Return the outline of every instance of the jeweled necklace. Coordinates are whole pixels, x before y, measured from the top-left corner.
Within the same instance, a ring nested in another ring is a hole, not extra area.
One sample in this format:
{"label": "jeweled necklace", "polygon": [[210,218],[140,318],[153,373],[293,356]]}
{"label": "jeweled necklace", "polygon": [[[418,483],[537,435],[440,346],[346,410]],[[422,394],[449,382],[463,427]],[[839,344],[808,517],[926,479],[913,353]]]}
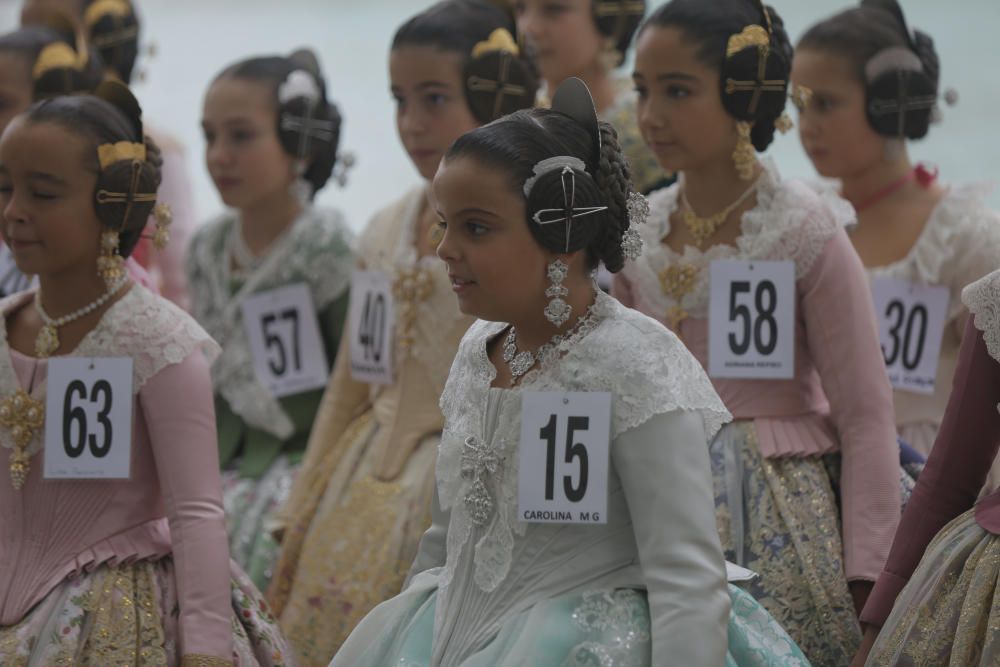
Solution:
{"label": "jeweled necklace", "polygon": [[111,285],[105,293],[93,301],[71,313],[62,317],[53,319],[44,310],[41,303],[41,289],[36,291],[34,297],[34,305],[44,324],[36,337],[35,346],[36,355],[40,358],[47,358],[59,348],[58,328],[83,317],[101,307],[120,291],[129,279],[127,275],[123,275]]}
{"label": "jeweled necklace", "polygon": [[590,325],[595,319],[594,309],[596,305],[596,300],[578,320],[575,325],[565,332],[554,336],[534,353],[527,351],[518,351],[515,326],[511,326],[503,345],[503,353],[502,357],[508,368],[511,378],[511,386],[516,385],[522,376],[534,367],[537,362],[544,359],[554,352],[558,346]]}
{"label": "jeweled necklace", "polygon": [[741,205],[756,191],[759,180],[757,180],[734,201],[719,212],[713,215],[705,217],[699,216],[694,210],[687,198],[685,187],[680,187],[680,195],[682,206],[682,220],[689,231],[694,238],[696,246],[700,249],[703,245],[727,219],[731,213]]}

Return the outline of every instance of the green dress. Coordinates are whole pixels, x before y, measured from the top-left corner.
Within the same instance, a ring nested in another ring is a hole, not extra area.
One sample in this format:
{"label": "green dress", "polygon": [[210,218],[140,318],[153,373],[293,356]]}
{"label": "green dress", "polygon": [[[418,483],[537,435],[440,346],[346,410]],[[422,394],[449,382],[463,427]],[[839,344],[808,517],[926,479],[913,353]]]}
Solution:
{"label": "green dress", "polygon": [[278,550],[268,528],[272,517],[286,498],[304,452],[324,388],[317,388],[277,399],[257,378],[243,320],[242,304],[246,297],[282,287],[304,283],[310,293],[328,364],[333,363],[347,315],[350,275],[353,265],[352,238],[339,212],[311,207],[306,209],[254,268],[238,274],[232,270],[234,246],[240,243],[238,214],[228,213],[202,227],[192,240],[187,261],[188,280],[191,287],[193,315],[223,347],[222,354],[212,367],[220,463],[223,473],[225,503],[231,554],[261,589],[266,588]]}

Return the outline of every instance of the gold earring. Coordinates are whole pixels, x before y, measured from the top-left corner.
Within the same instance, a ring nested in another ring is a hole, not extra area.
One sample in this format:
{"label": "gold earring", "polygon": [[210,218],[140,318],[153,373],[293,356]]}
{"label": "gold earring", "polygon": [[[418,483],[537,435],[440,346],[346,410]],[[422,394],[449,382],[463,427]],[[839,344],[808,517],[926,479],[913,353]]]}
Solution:
{"label": "gold earring", "polygon": [[153,237],[153,244],[156,249],[161,251],[166,248],[169,241],[169,227],[172,222],[172,212],[169,205],[161,202],[154,207],[153,214],[155,222],[155,231]]}
{"label": "gold earring", "polygon": [[109,288],[116,284],[124,274],[124,261],[119,252],[119,232],[109,229],[102,232],[100,242],[101,246],[100,255],[97,261],[97,267],[98,273]]}
{"label": "gold earring", "polygon": [[787,112],[783,112],[781,116],[776,120],[775,125],[776,129],[783,134],[786,134],[794,128],[794,122]]}
{"label": "gold earring", "polygon": [[756,152],[751,140],[751,135],[752,123],[740,120],[737,124],[738,139],[732,155],[736,170],[739,176],[743,180],[750,180],[753,178],[756,161]]}

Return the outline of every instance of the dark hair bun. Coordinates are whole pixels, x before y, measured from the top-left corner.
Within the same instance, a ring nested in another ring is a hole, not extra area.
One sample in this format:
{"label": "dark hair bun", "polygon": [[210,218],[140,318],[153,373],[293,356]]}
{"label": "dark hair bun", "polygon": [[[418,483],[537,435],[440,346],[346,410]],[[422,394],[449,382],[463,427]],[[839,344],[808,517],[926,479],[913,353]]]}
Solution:
{"label": "dark hair bun", "polygon": [[[542,247],[554,253],[568,253],[590,248],[599,235],[602,219],[606,216],[604,211],[573,218],[568,230],[569,234],[567,244],[567,228],[562,211],[567,204],[576,209],[605,206],[600,189],[592,176],[586,172],[575,170],[564,174],[562,169],[556,169],[538,177],[527,198],[526,207],[531,231]],[[572,201],[563,202],[567,192],[572,194]],[[553,221],[548,224],[541,224],[547,221]]]}
{"label": "dark hair bun", "polygon": [[475,57],[469,58],[466,62],[463,75],[468,103],[473,115],[482,125],[519,109],[531,107],[536,97],[539,83],[532,66],[524,59],[513,53],[503,50],[492,50]]}
{"label": "dark hair bun", "polygon": [[161,183],[162,156],[159,148],[151,138],[145,136],[146,154],[146,161],[121,161],[110,165],[101,171],[97,184],[97,202],[96,211],[100,222],[106,227],[119,231],[120,237],[119,253],[126,258],[138,243],[156,204],[155,198],[151,201],[133,201],[130,208],[128,202],[106,201],[107,194],[114,195],[126,195],[135,182],[135,192],[141,194],[156,193]]}
{"label": "dark hair bun", "polygon": [[[288,154],[305,162],[306,169],[302,176],[310,185],[314,195],[329,181],[337,161],[342,121],[342,117],[336,105],[328,101],[325,83],[317,56],[310,49],[298,49],[287,58],[293,68],[278,86],[278,134],[280,143]],[[293,94],[297,87],[301,89],[298,94]]]}
{"label": "dark hair bun", "polygon": [[[767,17],[761,15],[759,24],[745,28],[743,32],[762,29],[770,34],[765,56],[758,46],[748,46],[726,57],[723,63],[720,82],[723,105],[729,114],[740,120],[754,123],[750,138],[758,151],[764,151],[773,140],[776,120],[783,114],[787,100],[787,91],[793,50],[782,20],[772,7],[767,6]],[[760,57],[767,57],[762,78],[760,72]]]}
{"label": "dark hair bun", "polygon": [[889,15],[905,46],[888,46],[875,53],[865,64],[868,123],[881,135],[896,138],[919,139],[928,133],[937,105],[940,63],[932,37],[918,30],[911,33],[901,7],[895,0],[864,0],[862,8],[882,11]]}
{"label": "dark hair bun", "polygon": [[52,13],[46,16],[45,27],[52,31],[54,39],[39,50],[32,67],[33,89],[33,99],[37,100],[63,95],[86,93],[93,91],[103,80],[103,64],[96,51],[83,43],[72,22],[62,14]]}
{"label": "dark hair bun", "polygon": [[119,78],[126,82],[130,82],[139,50],[140,23],[131,0],[115,0],[114,2],[100,1],[92,3],[85,11],[84,20],[87,27],[90,42],[97,50],[104,64],[113,70]]}
{"label": "dark hair bun", "polygon": [[614,48],[621,56],[623,62],[635,34],[641,23],[646,11],[646,0],[592,0],[594,20],[599,32],[612,40]]}

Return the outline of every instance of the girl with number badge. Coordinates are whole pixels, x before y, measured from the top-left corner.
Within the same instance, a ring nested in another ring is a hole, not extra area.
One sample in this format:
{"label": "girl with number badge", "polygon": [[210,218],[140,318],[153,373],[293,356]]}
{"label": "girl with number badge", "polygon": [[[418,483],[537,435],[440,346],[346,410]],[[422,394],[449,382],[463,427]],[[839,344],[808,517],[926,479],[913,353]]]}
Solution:
{"label": "girl with number badge", "polygon": [[664,168],[681,171],[680,183],[651,195],[651,223],[642,232],[648,250],[619,275],[613,292],[625,303],[668,324],[702,363],[735,421],[723,428],[710,445],[718,524],[727,558],[760,573],[749,589],[798,642],[814,665],[845,665],[861,637],[857,614],[884,563],[900,511],[898,451],[892,420],[891,390],[882,366],[870,296],[862,269],[843,228],[852,218],[850,208],[833,196],[823,198],[802,184],[782,180],[773,163],[756,157],[772,140],[776,127],[787,126],[784,106],[792,51],[777,13],[752,0],[673,0],[653,13],[639,32],[635,73],[641,130]]}
{"label": "girl with number badge", "polygon": [[641,192],[647,192],[670,183],[670,178],[661,168],[652,153],[643,141],[636,122],[635,95],[629,78],[614,76],[615,70],[623,65],[634,35],[646,11],[646,0],[514,0],[511,4],[515,13],[518,30],[549,91],[553,90],[567,77],[578,77],[585,81],[594,96],[600,116],[616,128],[624,151],[632,168],[633,180]]}
{"label": "girl with number badge", "polygon": [[445,426],[438,454],[433,524],[424,536],[405,591],[376,608],[355,630],[331,665],[489,666],[614,664],[619,665],[807,665],[792,641],[747,594],[733,588],[732,608],[712,508],[711,477],[706,442],[730,417],[698,364],[678,339],[653,320],[623,306],[597,288],[593,274],[600,261],[613,273],[641,247],[635,226],[645,218],[645,199],[632,190],[628,167],[611,125],[599,121],[586,86],[576,78],[565,81],[554,94],[552,110],[521,111],[462,136],[449,150],[433,184],[433,201],[446,233],[438,249],[463,312],[480,317],[462,340],[441,400]]}
{"label": "girl with number badge", "polygon": [[[89,51],[68,20],[58,16],[49,16],[48,25],[29,26],[0,36],[0,133],[13,118],[27,109],[32,102],[53,96],[93,91],[102,80],[101,65],[93,52]],[[10,250],[4,245],[0,245],[0,297],[29,288],[34,279],[18,271]],[[152,284],[145,272],[130,256],[126,264],[131,276],[146,285]]]}
{"label": "girl with number badge", "polygon": [[143,136],[139,106],[125,87],[108,82],[93,96],[58,97],[37,104],[11,122],[0,141],[0,202],[3,206],[3,233],[21,270],[39,276],[39,289],[0,300],[0,443],[8,452],[8,469],[0,480],[0,663],[7,665],[281,665],[289,652],[252,583],[229,566],[207,362],[219,348],[188,315],[129,279],[123,265],[154,209],[160,177],[158,148]]}
{"label": "girl with number badge", "polygon": [[903,518],[888,561],[861,616],[868,624],[864,644],[852,664],[877,666],[922,664],[949,665],[994,665],[1000,658],[1000,636],[996,601],[1000,558],[1000,491],[975,503],[1000,444],[1000,273],[996,271],[963,289],[963,302],[971,312],[961,346],[953,390],[934,448]]}
{"label": "girl with number badge", "polygon": [[191,242],[187,264],[193,314],[224,348],[212,369],[231,553],[260,587],[266,588],[277,551],[269,520],[286,497],[306,445],[346,318],[352,257],[350,237],[340,213],[312,205],[313,196],[344,163],[337,156],[341,119],[336,106],[327,100],[326,88],[315,57],[306,50],[289,56],[255,57],[229,66],[210,84],[203,111],[207,167],[224,203],[231,209],[200,229]]}
{"label": "girl with number badge", "polygon": [[[792,70],[793,98],[800,110],[800,138],[817,171],[824,177],[839,179],[840,194],[855,207],[859,224],[849,235],[872,281],[886,361],[894,384],[896,425],[902,439],[928,455],[948,399],[967,313],[959,297],[963,287],[1000,265],[1000,216],[988,209],[984,201],[993,186],[982,184],[945,187],[938,183],[936,170],[910,161],[905,141],[925,137],[937,111],[940,64],[931,37],[919,31],[911,33],[896,0],[864,0],[859,8],[849,9],[810,28],[799,43]],[[955,101],[951,90],[945,99]]]}
{"label": "girl with number badge", "polygon": [[[304,665],[325,665],[356,624],[375,605],[398,592],[430,517],[434,464],[442,423],[438,400],[459,341],[471,322],[456,309],[445,269],[434,255],[440,235],[425,183],[375,215],[358,243],[359,268],[368,279],[355,281],[351,319],[312,435],[304,469],[283,512],[285,524],[282,552],[269,596]],[[460,134],[533,102],[537,88],[526,62],[520,56],[506,15],[486,0],[446,0],[411,18],[397,30],[388,60],[399,138],[425,182],[432,178],[445,151]],[[393,301],[395,338],[388,318],[377,316],[379,299]],[[384,362],[373,368],[369,363],[377,357]]]}

